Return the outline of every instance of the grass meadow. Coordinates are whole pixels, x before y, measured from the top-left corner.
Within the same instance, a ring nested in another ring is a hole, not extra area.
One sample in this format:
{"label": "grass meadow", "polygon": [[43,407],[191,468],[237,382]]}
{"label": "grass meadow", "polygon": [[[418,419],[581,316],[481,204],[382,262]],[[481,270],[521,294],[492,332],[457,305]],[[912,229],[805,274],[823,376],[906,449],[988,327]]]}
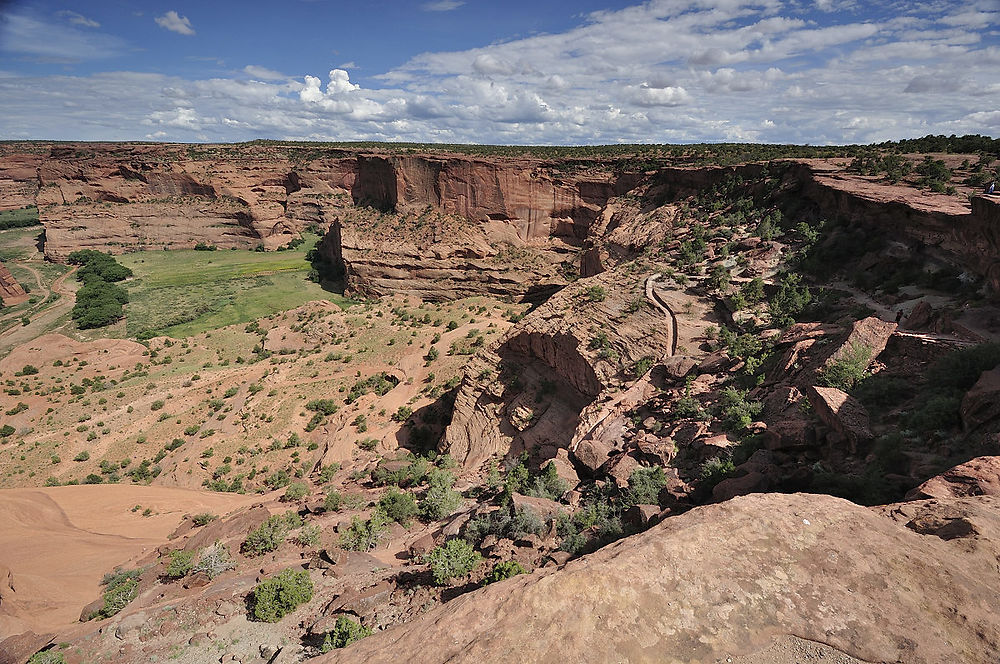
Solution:
{"label": "grass meadow", "polygon": [[127,283],[130,300],[126,310],[128,336],[150,333],[180,338],[228,325],[246,322],[293,308],[312,300],[328,300],[345,307],[352,302],[338,294],[327,291],[307,278],[311,267],[305,256],[318,242],[319,236],[304,234],[305,242],[294,250],[275,252],[255,252],[240,250],[196,251],[192,250],[139,252],[118,257],[119,262],[133,270],[135,277]]}

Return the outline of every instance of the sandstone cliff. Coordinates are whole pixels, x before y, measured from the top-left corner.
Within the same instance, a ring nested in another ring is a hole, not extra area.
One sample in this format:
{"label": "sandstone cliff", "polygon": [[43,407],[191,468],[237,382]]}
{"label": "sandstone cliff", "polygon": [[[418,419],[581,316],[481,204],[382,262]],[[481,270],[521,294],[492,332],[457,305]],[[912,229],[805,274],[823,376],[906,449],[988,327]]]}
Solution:
{"label": "sandstone cliff", "polygon": [[[323,657],[319,662],[392,662],[404,651],[413,663],[494,661],[499,662],[712,662],[756,652],[791,635],[822,644],[865,661],[993,663],[1000,657],[1000,625],[995,560],[1000,551],[1000,521],[996,497],[945,499],[885,507],[879,512],[828,496],[761,494],[696,509],[557,569],[544,569],[472,592],[410,623],[397,626]],[[787,652],[772,661],[798,662]],[[958,521],[967,528],[945,527]]]}
{"label": "sandstone cliff", "polygon": [[494,346],[478,354],[466,367],[464,379],[457,396],[453,418],[440,447],[465,465],[476,466],[495,454],[503,456],[528,451],[542,460],[554,458],[560,449],[568,448],[587,404],[612,400],[614,393],[635,379],[656,362],[672,354],[675,331],[671,319],[645,301],[644,275],[623,271],[613,271],[579,281],[558,293],[512,328]]}
{"label": "sandstone cliff", "polygon": [[28,297],[22,286],[17,282],[6,267],[0,262],[0,299],[6,305],[18,304],[28,299]]}
{"label": "sandstone cliff", "polygon": [[[0,153],[0,190],[4,208],[38,204],[46,233],[46,256],[59,261],[78,248],[102,248],[116,252],[146,248],[189,248],[200,242],[225,247],[278,247],[310,224],[323,231],[339,219],[345,244],[340,254],[347,272],[347,287],[370,295],[402,290],[443,299],[478,292],[540,298],[566,283],[558,273],[592,275],[663,239],[675,213],[668,204],[734,177],[766,188],[769,167],[760,163],[729,167],[680,167],[666,159],[653,170],[640,170],[628,162],[597,158],[560,161],[531,158],[478,157],[443,153],[414,154],[291,145],[178,146],[174,145],[94,144],[76,145],[9,144]],[[772,162],[789,193],[815,206],[823,216],[849,218],[882,232],[887,231],[942,260],[964,266],[998,289],[996,201],[977,197],[971,210],[962,199],[885,185],[844,173],[843,167],[809,160],[798,162]],[[429,241],[416,242],[356,222],[355,210],[367,206],[412,218],[431,213],[468,222],[458,238],[445,229]],[[491,257],[503,262],[507,246],[533,254],[531,258],[498,271],[482,261]],[[466,285],[452,290],[440,284],[451,278]]]}

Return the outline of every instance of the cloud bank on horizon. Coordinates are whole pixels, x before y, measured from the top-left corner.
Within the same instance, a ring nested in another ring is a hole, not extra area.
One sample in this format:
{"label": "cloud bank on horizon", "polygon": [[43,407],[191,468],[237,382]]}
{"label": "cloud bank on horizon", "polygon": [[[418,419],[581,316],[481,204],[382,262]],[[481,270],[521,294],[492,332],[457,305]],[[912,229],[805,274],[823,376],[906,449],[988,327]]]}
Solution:
{"label": "cloud bank on horizon", "polygon": [[[407,5],[411,21],[432,36],[425,42],[399,27],[352,41],[350,18],[328,14],[325,3],[299,1],[296,19],[318,29],[320,44],[299,34],[273,31],[278,20],[227,26],[224,14],[199,14],[198,4],[150,14],[137,10],[126,17],[99,12],[100,2],[80,13],[57,5],[13,4],[0,17],[0,139],[240,141],[258,138],[524,144],[677,143],[686,142],[864,143],[933,134],[1000,134],[1000,16],[995,0],[863,3],[852,0],[656,0],[560,17],[530,34],[476,32],[484,19],[481,3],[450,0]],[[532,5],[513,3],[510,12],[530,12]],[[426,20],[449,21],[437,34]],[[390,52],[372,55],[372,39]],[[239,40],[225,40],[227,30],[241,32]],[[325,58],[329,68],[315,68]]]}

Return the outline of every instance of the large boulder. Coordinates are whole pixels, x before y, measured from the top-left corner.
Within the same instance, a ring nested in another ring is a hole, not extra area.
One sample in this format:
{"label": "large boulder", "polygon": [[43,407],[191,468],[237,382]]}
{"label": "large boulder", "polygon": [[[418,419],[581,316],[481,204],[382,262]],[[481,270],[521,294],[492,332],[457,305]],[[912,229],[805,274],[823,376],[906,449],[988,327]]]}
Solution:
{"label": "large boulder", "polygon": [[837,388],[830,387],[810,386],[806,392],[814,411],[823,423],[845,438],[852,453],[858,452],[860,448],[874,438],[870,428],[870,418],[864,407],[859,401]]}
{"label": "large boulder", "polygon": [[[826,646],[867,662],[995,664],[1000,658],[1000,581],[995,568],[1000,549],[1000,498],[983,497],[905,504],[922,510],[897,517],[829,496],[800,494],[757,494],[691,510],[558,568],[546,568],[460,596],[405,624],[397,625],[316,660],[321,664],[336,662],[395,662],[403,652],[410,664],[477,662],[714,662],[758,652],[790,634]],[[979,535],[952,539],[955,528],[924,534],[906,525],[917,516],[924,525],[938,511],[944,519],[964,518]],[[786,658],[768,661],[797,661],[789,651]]]}
{"label": "large boulder", "polygon": [[952,468],[926,481],[906,494],[906,500],[919,500],[933,498],[940,499],[983,495],[1000,496],[1000,456],[985,456],[976,458]]}
{"label": "large boulder", "polygon": [[40,635],[30,631],[0,639],[0,664],[25,664],[32,655],[54,641],[55,634],[46,634]]}

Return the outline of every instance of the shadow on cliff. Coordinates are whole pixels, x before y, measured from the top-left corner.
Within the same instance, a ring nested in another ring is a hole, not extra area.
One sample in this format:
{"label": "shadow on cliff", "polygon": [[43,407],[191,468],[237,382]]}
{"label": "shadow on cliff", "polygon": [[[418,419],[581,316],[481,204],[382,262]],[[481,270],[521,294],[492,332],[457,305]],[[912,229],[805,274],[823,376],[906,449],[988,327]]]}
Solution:
{"label": "shadow on cliff", "polygon": [[396,440],[399,448],[408,450],[417,455],[423,455],[432,450],[436,450],[445,430],[452,420],[455,401],[459,388],[457,387],[444,393],[435,401],[413,412],[406,420],[396,434]]}

